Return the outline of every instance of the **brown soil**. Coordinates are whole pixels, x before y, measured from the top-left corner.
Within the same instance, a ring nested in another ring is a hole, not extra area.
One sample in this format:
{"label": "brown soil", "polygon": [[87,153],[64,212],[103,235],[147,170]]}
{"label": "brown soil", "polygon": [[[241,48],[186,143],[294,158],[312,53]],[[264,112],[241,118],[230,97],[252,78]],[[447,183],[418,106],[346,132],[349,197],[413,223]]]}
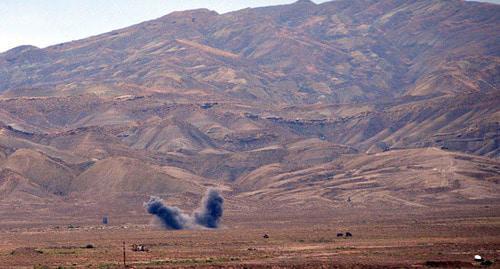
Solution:
{"label": "brown soil", "polygon": [[[413,211],[398,209],[370,209],[352,208],[332,210],[319,210],[298,215],[290,210],[289,214],[263,211],[259,214],[245,215],[233,212],[224,218],[224,227],[216,230],[194,230],[172,231],[163,230],[148,223],[150,219],[131,216],[123,222],[110,218],[112,224],[106,227],[88,222],[72,227],[43,224],[29,228],[2,226],[0,233],[0,268],[32,268],[37,265],[53,268],[121,268],[123,261],[122,246],[125,241],[127,264],[132,268],[424,268],[428,267],[449,268],[480,267],[473,260],[473,255],[478,254],[494,262],[492,269],[499,265],[495,262],[500,259],[500,218],[498,208],[486,208],[482,206],[471,206],[464,208],[454,208]],[[146,245],[147,252],[132,252],[132,244]],[[337,237],[337,233],[348,231],[354,235],[350,238]],[[85,248],[90,243],[95,248]],[[269,238],[264,238],[263,234],[268,234]]]}

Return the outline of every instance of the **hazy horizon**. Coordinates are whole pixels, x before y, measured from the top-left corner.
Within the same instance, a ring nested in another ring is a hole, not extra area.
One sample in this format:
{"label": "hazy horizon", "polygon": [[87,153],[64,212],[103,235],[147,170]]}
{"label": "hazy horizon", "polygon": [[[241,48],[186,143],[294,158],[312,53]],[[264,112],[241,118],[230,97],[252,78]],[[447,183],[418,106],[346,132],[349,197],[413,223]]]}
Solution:
{"label": "hazy horizon", "polygon": [[[0,6],[0,53],[21,45],[32,45],[42,48],[53,45],[80,39],[118,29],[149,20],[157,18],[172,12],[200,8],[206,8],[222,13],[238,10],[248,7],[268,6],[292,3],[296,0],[250,0],[246,1],[238,0],[225,0],[217,1],[197,0],[181,3],[168,0],[147,0],[148,5],[143,5],[145,1],[129,0],[112,0],[103,2],[96,0],[78,1],[52,0],[48,6],[44,0],[2,0]],[[327,0],[314,0],[315,3],[327,2]],[[500,0],[494,0],[489,2],[500,3]]]}

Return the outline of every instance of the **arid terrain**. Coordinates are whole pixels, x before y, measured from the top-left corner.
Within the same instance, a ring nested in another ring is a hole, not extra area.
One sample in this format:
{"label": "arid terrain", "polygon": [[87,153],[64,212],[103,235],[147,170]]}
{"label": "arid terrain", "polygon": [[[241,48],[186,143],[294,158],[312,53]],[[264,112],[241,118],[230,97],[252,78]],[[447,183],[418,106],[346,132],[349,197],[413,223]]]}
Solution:
{"label": "arid terrain", "polygon": [[[0,54],[0,268],[32,268],[36,266],[90,268],[119,268],[122,257],[122,242],[126,241],[129,264],[139,268],[190,267],[264,268],[435,267],[479,267],[471,258],[478,253],[500,264],[500,5],[458,0],[380,0],[339,0],[318,4],[305,0],[287,5],[247,9],[223,14],[203,9],[179,12],[108,33],[44,48],[23,45]],[[208,187],[218,189],[225,198],[222,229],[167,231],[154,224],[142,204],[154,195],[183,210],[193,211]],[[145,244],[150,252],[131,252],[131,244]],[[353,232],[350,238],[337,237],[337,232]],[[102,216],[109,216],[109,225],[101,224]]]}
{"label": "arid terrain", "polygon": [[[39,227],[19,225],[0,231],[3,242],[0,248],[0,268],[33,268],[33,265],[70,268],[123,268],[123,242],[126,242],[126,261],[129,266],[135,268],[330,268],[475,268],[484,267],[472,259],[477,253],[490,260],[498,261],[500,248],[498,206],[475,205],[449,209],[419,209],[411,210],[396,208],[390,210],[373,208],[369,210],[354,208],[297,212],[289,211],[250,212],[245,213],[230,210],[224,221],[224,227],[216,230],[198,230],[168,231],[151,225],[136,217],[127,221],[111,219],[109,225],[99,225],[99,219],[73,220],[80,223],[62,226],[45,224]],[[132,250],[132,244],[143,244],[148,251],[136,252]],[[352,237],[338,237],[337,233],[351,232]],[[263,238],[266,233],[270,238]]]}

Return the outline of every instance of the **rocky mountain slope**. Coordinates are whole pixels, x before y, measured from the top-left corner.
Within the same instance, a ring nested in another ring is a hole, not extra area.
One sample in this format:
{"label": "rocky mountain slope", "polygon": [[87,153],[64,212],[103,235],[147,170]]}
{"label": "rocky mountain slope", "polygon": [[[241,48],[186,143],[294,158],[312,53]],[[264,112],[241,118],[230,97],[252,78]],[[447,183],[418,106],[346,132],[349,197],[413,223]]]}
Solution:
{"label": "rocky mountain slope", "polygon": [[406,95],[419,96],[456,93],[489,92],[499,88],[498,71],[500,45],[496,33],[500,31],[499,5],[459,1],[406,1],[340,0],[317,5],[309,1],[299,1],[291,5],[243,10],[222,15],[208,10],[175,12],[158,19],[90,38],[41,49],[29,46],[19,47],[1,54],[0,90],[11,96],[70,95],[85,93],[116,94],[125,92],[164,91],[168,89],[199,89],[209,94],[215,92],[242,100],[269,101],[290,104],[370,101]]}
{"label": "rocky mountain slope", "polygon": [[198,200],[204,188],[212,186],[224,189],[236,207],[251,201],[273,201],[274,205],[349,206],[419,206],[498,201],[500,173],[499,150],[500,128],[500,5],[462,1],[340,0],[319,4],[302,0],[290,5],[249,9],[223,14],[205,10],[176,12],[157,19],[108,33],[42,49],[24,45],[0,54],[0,198],[6,205],[17,204],[40,207],[103,199],[135,201],[137,209],[148,195],[167,195],[182,201]]}

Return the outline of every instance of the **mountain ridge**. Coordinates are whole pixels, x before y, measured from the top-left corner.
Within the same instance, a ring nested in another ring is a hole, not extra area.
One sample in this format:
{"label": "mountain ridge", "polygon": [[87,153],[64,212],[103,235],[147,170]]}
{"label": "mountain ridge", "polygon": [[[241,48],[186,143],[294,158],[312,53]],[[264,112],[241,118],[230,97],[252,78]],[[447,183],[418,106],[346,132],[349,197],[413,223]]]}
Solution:
{"label": "mountain ridge", "polygon": [[[34,49],[39,55],[31,56],[31,65],[41,64],[39,71],[45,76],[38,79],[31,76],[28,84],[9,78],[4,71],[0,76],[6,78],[0,86],[1,91],[27,86],[51,87],[52,83],[65,84],[68,78],[79,81],[77,74],[85,77],[76,88],[110,87],[123,92],[123,86],[115,84],[113,77],[124,79],[136,88],[147,80],[149,86],[184,88],[224,89],[223,94],[247,99],[251,97],[263,102],[270,97],[279,102],[319,102],[326,97],[325,102],[356,101],[357,92],[366,100],[383,97],[393,97],[397,94],[428,95],[430,90],[444,93],[456,91],[442,83],[442,77],[460,91],[479,91],[495,89],[499,86],[491,75],[497,72],[499,49],[495,38],[481,33],[493,32],[499,19],[495,12],[498,6],[491,7],[462,1],[446,2],[423,1],[416,3],[405,1],[365,1],[366,8],[362,8],[360,1],[348,4],[344,1],[334,1],[312,6],[303,10],[300,3],[274,7],[243,10],[219,15],[207,10],[199,10],[171,13],[158,19],[85,39],[53,46],[40,50]],[[419,20],[428,20],[426,10],[433,10],[441,16],[446,16],[450,22],[440,22],[450,29],[457,28],[457,33],[438,30],[439,35],[431,34],[418,36],[419,29],[426,30]],[[52,77],[54,66],[48,69],[42,65],[44,61],[64,61],[69,52],[81,59],[71,64],[71,60],[60,67],[72,71],[60,78]],[[463,64],[457,65],[453,59],[436,62],[434,50],[439,52],[442,38],[448,39],[448,57],[460,57]],[[470,25],[463,30],[452,25],[465,14],[464,10],[473,9],[475,17],[470,16]],[[459,39],[464,35],[481,37],[481,42],[468,45],[474,46],[474,54],[464,49],[467,41]],[[157,74],[150,67],[154,63],[161,64],[161,69],[168,70],[169,76]],[[480,65],[493,61],[492,70],[485,74],[477,72]],[[464,73],[476,74],[483,82],[475,86]],[[183,51],[204,59],[204,65],[196,65],[195,58],[187,57]],[[409,14],[416,19],[414,24],[405,25],[402,20]],[[439,67],[436,71],[423,73],[422,65]],[[224,54],[234,58],[237,54],[242,63],[219,57]],[[480,53],[485,57],[483,61],[465,58]],[[289,97],[279,92],[282,87],[293,89]],[[356,39],[368,41],[376,46],[356,44]],[[335,67],[328,66],[324,59],[330,59],[338,62]],[[346,34],[354,43],[339,43]],[[338,34],[325,32],[328,26],[338,29]],[[390,12],[381,17],[377,12],[389,8]],[[167,58],[161,61],[150,57],[157,54]],[[336,74],[334,78],[324,77],[325,72]],[[406,34],[410,29],[420,41]],[[134,75],[136,71],[147,76],[142,79]],[[381,50],[379,46],[386,46],[394,51]],[[409,55],[401,55],[401,49],[408,50]],[[260,20],[258,24],[250,23],[251,18]],[[411,62],[417,54],[422,60]],[[353,17],[343,17],[342,13],[350,13]],[[416,85],[411,86],[416,77],[420,78]],[[462,70],[464,64],[469,66],[468,70]],[[127,56],[132,53],[141,59]],[[386,53],[400,53],[396,57]],[[475,30],[480,25],[487,29]],[[373,24],[368,29],[365,22]],[[226,69],[217,68],[221,63]],[[312,54],[308,52],[309,48],[314,49]],[[273,64],[266,59],[275,59]],[[283,78],[283,71],[289,75]],[[294,61],[292,66],[286,61]],[[344,90],[348,95],[342,97]],[[372,16],[363,16],[366,12]],[[283,40],[278,44],[274,40]],[[319,84],[313,80],[325,82]],[[280,21],[280,16],[287,19]],[[408,69],[399,71],[395,68]]]}
{"label": "mountain ridge", "polygon": [[340,0],[313,5],[307,0],[288,5],[255,8],[220,14],[205,9],[171,13],[161,18],[80,40],[43,48],[23,46],[0,55],[0,200],[15,204],[18,194],[30,201],[25,207],[44,205],[49,209],[56,200],[64,207],[77,200],[79,206],[98,207],[100,202],[111,204],[127,203],[123,211],[137,212],[148,195],[173,196],[175,201],[195,201],[209,187],[220,188],[235,205],[270,203],[280,206],[306,205],[326,207],[414,207],[499,202],[500,143],[500,44],[496,33],[500,33],[500,6],[460,1]]}

